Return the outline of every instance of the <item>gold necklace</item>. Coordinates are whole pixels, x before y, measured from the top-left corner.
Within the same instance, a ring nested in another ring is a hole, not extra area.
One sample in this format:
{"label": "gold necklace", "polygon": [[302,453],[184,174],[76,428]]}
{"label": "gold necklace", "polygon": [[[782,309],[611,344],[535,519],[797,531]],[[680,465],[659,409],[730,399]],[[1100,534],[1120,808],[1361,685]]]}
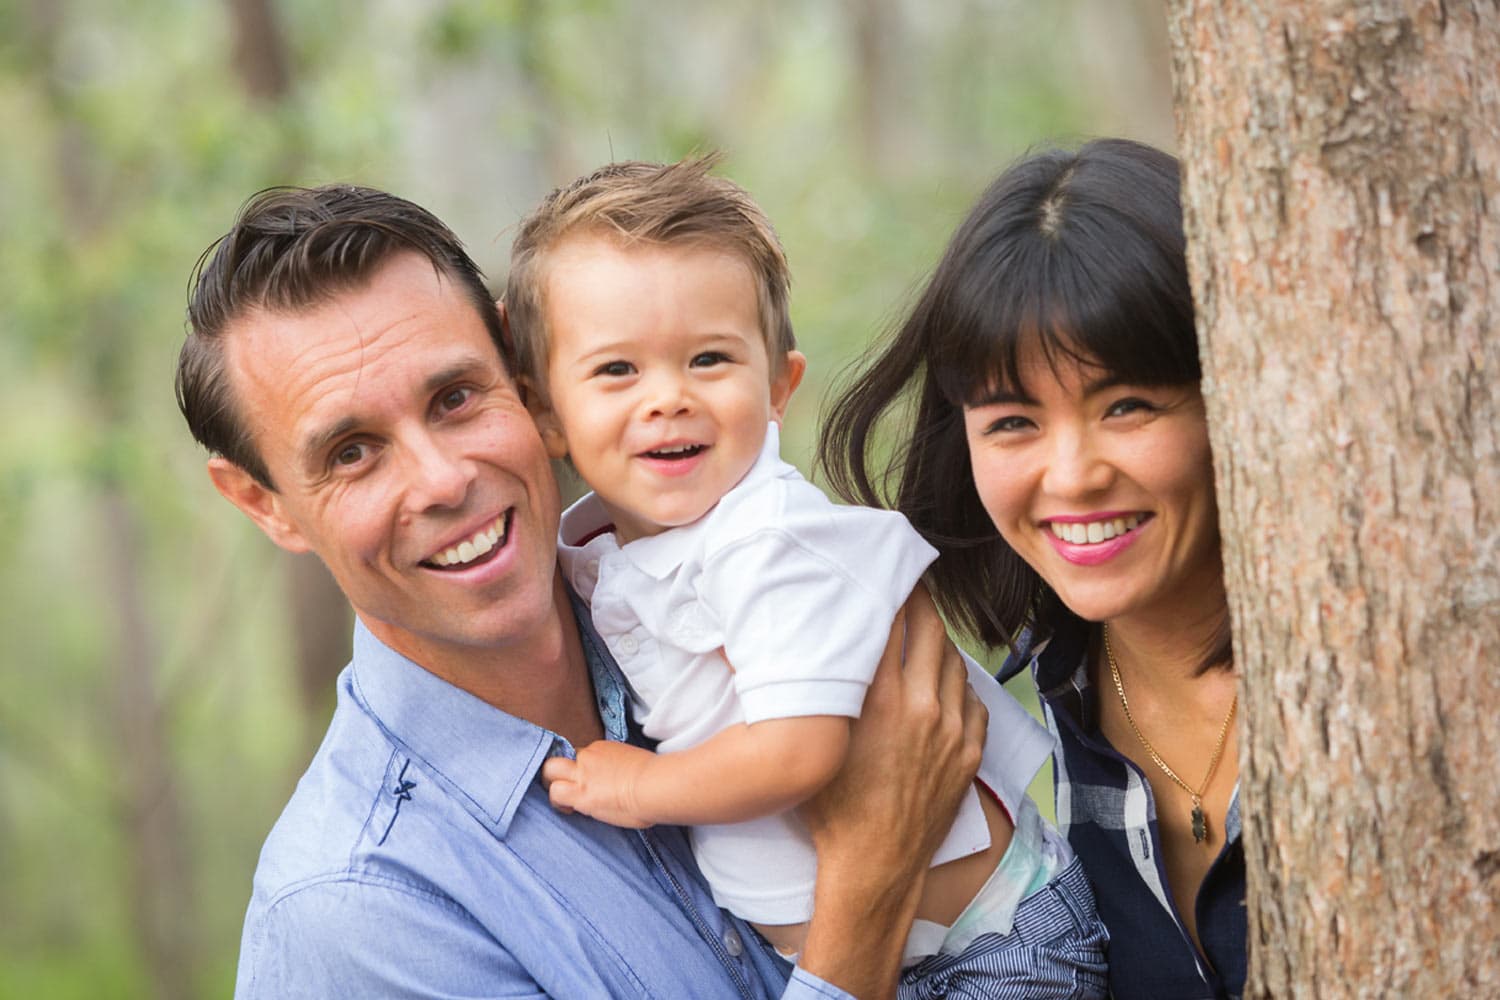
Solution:
{"label": "gold necklace", "polygon": [[1205,815],[1202,808],[1202,799],[1212,780],[1224,748],[1229,727],[1237,707],[1237,692],[1232,699],[1230,709],[1224,720],[1201,787],[1196,791],[1174,772],[1158,753],[1140,730],[1133,719],[1116,661],[1111,649],[1107,623],[1103,628],[1103,643],[1114,684],[1122,705],[1127,723],[1150,758],[1168,778],[1190,795],[1193,803],[1191,818],[1193,836],[1196,843],[1202,843],[1208,839],[1208,829]]}

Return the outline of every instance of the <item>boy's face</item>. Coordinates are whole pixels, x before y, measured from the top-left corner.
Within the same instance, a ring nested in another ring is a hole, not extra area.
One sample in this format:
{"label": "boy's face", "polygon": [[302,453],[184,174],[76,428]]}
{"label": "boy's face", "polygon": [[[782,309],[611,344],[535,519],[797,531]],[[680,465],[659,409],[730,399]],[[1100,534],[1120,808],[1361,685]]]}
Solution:
{"label": "boy's face", "polygon": [[749,471],[759,454],[769,421],[779,420],[806,364],[800,352],[789,352],[772,368],[761,327],[756,286],[749,267],[738,256],[711,248],[658,246],[623,247],[601,235],[570,237],[547,255],[543,313],[549,335],[546,408],[537,418],[550,454],[568,458],[611,514],[622,543],[698,520]]}

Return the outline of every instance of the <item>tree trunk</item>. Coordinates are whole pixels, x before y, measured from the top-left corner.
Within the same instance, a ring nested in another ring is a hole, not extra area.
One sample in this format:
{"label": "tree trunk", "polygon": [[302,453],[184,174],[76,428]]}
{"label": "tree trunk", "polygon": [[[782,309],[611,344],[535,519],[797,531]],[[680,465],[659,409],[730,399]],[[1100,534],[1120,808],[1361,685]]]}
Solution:
{"label": "tree trunk", "polygon": [[1242,772],[1252,965],[1247,997],[1500,996],[1500,740],[1500,455],[1496,442],[1500,348],[1491,334],[1500,299],[1500,10],[1493,0],[1171,0],[1170,20],[1191,271],[1197,307],[1242,702]]}

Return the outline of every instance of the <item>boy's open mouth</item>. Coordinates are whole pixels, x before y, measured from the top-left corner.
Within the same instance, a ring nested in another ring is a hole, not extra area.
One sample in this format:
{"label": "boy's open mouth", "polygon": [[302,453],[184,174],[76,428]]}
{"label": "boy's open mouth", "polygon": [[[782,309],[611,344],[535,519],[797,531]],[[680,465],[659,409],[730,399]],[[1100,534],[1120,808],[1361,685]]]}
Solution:
{"label": "boy's open mouth", "polygon": [[421,565],[430,568],[445,570],[465,569],[489,561],[503,549],[508,537],[514,511],[511,507],[493,522],[461,542],[422,561]]}
{"label": "boy's open mouth", "polygon": [[706,450],[709,446],[702,444],[684,444],[669,446],[644,452],[644,456],[652,459],[669,461],[682,460],[693,457]]}

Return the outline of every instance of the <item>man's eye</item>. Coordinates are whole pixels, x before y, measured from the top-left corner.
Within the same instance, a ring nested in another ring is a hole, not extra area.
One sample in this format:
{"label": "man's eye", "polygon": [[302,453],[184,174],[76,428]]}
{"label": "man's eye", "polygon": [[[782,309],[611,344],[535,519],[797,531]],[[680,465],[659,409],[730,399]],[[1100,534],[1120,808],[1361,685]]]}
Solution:
{"label": "man's eye", "polygon": [[629,362],[621,361],[610,361],[599,366],[595,370],[595,374],[610,377],[622,377],[630,374],[635,370]]}
{"label": "man's eye", "polygon": [[707,367],[730,362],[731,358],[726,353],[719,351],[708,351],[697,354],[692,360],[691,367]]}
{"label": "man's eye", "polygon": [[443,392],[437,399],[437,409],[442,412],[449,412],[459,409],[469,400],[473,393],[473,389],[466,387],[454,387]]}
{"label": "man's eye", "polygon": [[335,467],[346,468],[358,465],[365,457],[367,453],[367,447],[363,443],[351,442],[340,447],[333,455],[333,463]]}

